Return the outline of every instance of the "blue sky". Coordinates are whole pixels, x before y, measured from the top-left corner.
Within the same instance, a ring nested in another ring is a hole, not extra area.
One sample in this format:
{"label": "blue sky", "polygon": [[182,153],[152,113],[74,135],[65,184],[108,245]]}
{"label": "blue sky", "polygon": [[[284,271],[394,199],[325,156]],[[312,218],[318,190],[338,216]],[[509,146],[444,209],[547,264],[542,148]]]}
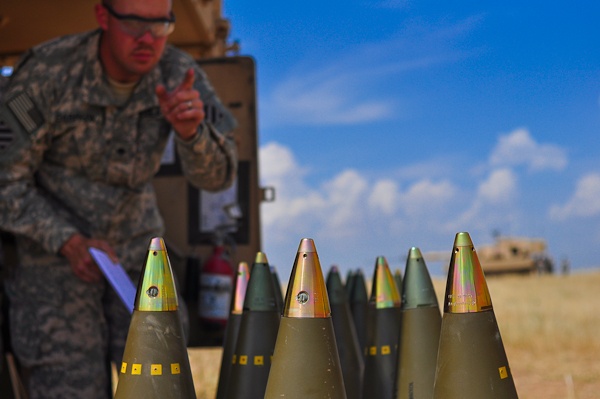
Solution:
{"label": "blue sky", "polygon": [[[493,242],[494,229],[505,235],[544,238],[556,263],[567,256],[574,269],[600,266],[600,59],[597,42],[600,36],[599,7],[595,2],[515,1],[500,2],[458,1],[451,2],[371,0],[281,2],[225,0],[224,14],[232,23],[231,40],[240,40],[241,54],[254,56],[257,65],[261,185],[276,187],[277,201],[261,205],[263,250],[286,281],[301,237],[314,238],[324,271],[336,263],[343,271],[360,268],[370,274],[377,255],[385,255],[392,268],[404,269],[404,257],[412,245],[424,252],[451,250],[456,232],[469,231],[476,247]],[[441,273],[440,266],[430,265],[433,274]]]}

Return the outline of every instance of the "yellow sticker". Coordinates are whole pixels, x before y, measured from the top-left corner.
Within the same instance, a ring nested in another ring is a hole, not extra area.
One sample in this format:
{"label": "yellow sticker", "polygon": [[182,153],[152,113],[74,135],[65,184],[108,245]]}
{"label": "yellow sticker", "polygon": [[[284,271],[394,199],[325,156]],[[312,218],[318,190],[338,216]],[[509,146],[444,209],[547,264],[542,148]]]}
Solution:
{"label": "yellow sticker", "polygon": [[122,374],[126,374],[127,367],[127,363],[126,362],[122,362],[121,372]]}
{"label": "yellow sticker", "polygon": [[508,378],[508,371],[506,367],[504,366],[502,367],[500,367],[499,370],[500,378],[503,379]]}
{"label": "yellow sticker", "polygon": [[382,346],[381,350],[381,354],[384,355],[389,355],[391,352],[391,350],[389,345],[384,345],[386,346]]}
{"label": "yellow sticker", "polygon": [[375,356],[377,353],[377,347],[375,346],[371,346],[369,350],[370,355],[371,355]]}
{"label": "yellow sticker", "polygon": [[142,368],[142,364],[133,364],[131,374],[134,375],[141,375]]}
{"label": "yellow sticker", "polygon": [[237,355],[234,354],[232,357],[232,364],[236,364]]}
{"label": "yellow sticker", "polygon": [[172,363],[171,366],[171,374],[175,375],[176,374],[180,374],[181,370],[180,369],[180,364],[178,363]]}
{"label": "yellow sticker", "polygon": [[260,365],[260,366],[264,365],[264,357],[262,356],[254,356],[254,365]]}
{"label": "yellow sticker", "polygon": [[151,375],[162,375],[162,365],[160,364],[152,364],[151,367]]}
{"label": "yellow sticker", "polygon": [[248,356],[246,355],[241,355],[239,358],[239,364],[241,365],[245,365],[247,364]]}

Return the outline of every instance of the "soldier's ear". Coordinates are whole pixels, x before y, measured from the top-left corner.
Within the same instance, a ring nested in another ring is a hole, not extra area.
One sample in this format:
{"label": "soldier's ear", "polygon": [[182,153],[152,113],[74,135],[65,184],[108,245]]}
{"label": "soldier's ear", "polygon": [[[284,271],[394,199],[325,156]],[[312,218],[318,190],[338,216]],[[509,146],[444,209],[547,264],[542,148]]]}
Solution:
{"label": "soldier's ear", "polygon": [[107,30],[108,24],[108,12],[105,7],[101,4],[100,3],[95,5],[95,16],[98,24],[102,30]]}

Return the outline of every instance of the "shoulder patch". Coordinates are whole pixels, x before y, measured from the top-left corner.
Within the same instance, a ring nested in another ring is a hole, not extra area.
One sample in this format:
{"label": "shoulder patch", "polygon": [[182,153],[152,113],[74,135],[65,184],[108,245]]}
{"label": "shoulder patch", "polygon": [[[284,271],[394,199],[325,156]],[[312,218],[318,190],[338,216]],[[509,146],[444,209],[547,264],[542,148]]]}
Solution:
{"label": "shoulder patch", "polygon": [[25,130],[30,134],[34,132],[45,122],[42,114],[38,109],[27,93],[23,92],[10,99],[7,103],[8,109],[9,107],[15,117]]}

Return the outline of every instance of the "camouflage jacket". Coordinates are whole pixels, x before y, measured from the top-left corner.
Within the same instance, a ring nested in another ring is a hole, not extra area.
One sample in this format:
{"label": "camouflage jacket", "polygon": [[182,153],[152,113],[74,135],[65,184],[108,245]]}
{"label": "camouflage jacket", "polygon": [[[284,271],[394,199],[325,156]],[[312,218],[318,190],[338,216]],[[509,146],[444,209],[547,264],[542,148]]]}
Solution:
{"label": "camouflage jacket", "polygon": [[204,73],[190,57],[168,45],[159,64],[138,83],[128,102],[122,107],[116,107],[97,55],[100,30],[59,38],[33,48],[20,61],[0,99],[0,115],[14,128],[16,136],[15,144],[0,153],[0,228],[35,242],[50,254],[56,254],[67,239],[76,232],[115,243],[143,235],[162,235],[163,223],[158,211],[151,180],[160,167],[161,157],[172,128],[161,115],[154,88],[161,82],[170,91],[180,84],[189,67],[195,67],[195,88],[216,120],[202,124],[196,136],[188,143],[175,138],[176,147],[184,173],[190,182],[198,188],[214,191],[228,187],[237,174],[237,156],[232,131],[236,122],[215,95]]}

